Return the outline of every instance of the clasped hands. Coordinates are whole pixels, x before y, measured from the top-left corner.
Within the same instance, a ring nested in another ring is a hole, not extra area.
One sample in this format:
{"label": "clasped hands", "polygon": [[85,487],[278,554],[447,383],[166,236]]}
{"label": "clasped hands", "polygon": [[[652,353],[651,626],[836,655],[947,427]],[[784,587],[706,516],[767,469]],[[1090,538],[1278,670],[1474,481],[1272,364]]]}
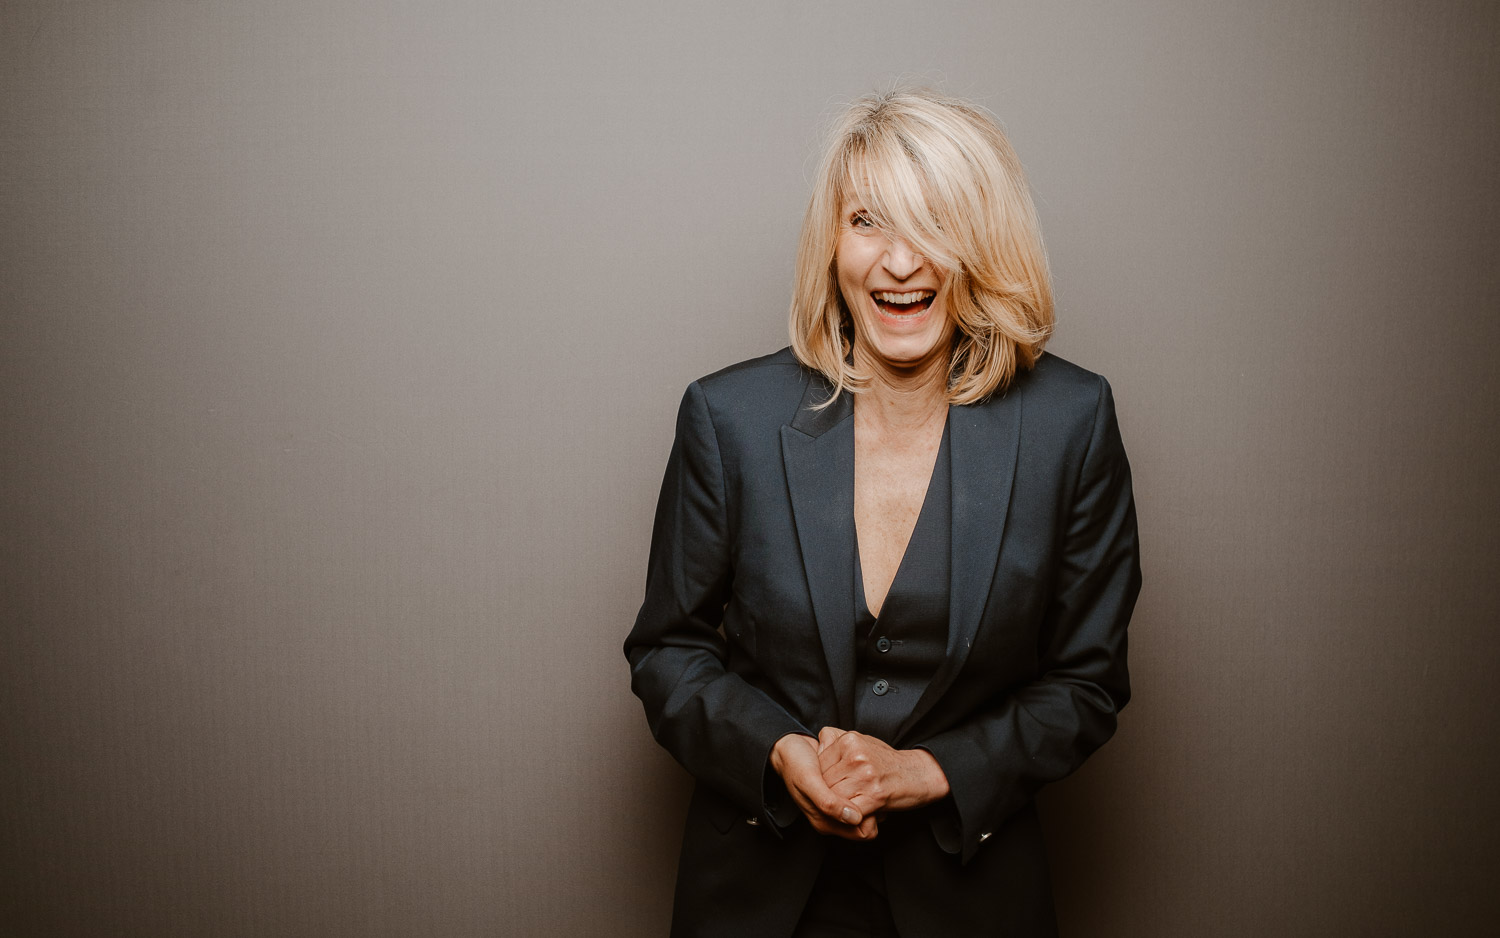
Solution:
{"label": "clasped hands", "polygon": [[939,800],[950,792],[946,777],[935,758],[926,750],[897,750],[875,737],[825,726],[816,740],[804,734],[788,734],[777,741],[770,756],[771,767],[779,774],[796,804],[816,831],[857,841],[875,838],[879,821],[887,812],[909,810]]}

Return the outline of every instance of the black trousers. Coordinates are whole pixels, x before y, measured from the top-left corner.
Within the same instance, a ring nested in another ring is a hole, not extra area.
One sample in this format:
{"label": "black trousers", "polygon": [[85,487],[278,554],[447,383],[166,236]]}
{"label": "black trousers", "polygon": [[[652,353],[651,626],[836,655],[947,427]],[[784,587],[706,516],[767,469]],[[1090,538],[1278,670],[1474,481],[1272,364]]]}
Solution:
{"label": "black trousers", "polygon": [[879,846],[832,839],[818,878],[792,938],[900,938],[890,914]]}

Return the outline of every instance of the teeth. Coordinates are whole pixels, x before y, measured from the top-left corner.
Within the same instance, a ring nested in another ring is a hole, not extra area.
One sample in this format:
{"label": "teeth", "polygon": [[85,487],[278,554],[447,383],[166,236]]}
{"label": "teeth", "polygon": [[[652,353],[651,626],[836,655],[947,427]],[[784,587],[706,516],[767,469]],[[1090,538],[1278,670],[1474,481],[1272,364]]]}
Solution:
{"label": "teeth", "polygon": [[877,292],[873,295],[882,302],[891,304],[904,305],[917,302],[922,299],[935,295],[933,291],[920,290],[906,293]]}

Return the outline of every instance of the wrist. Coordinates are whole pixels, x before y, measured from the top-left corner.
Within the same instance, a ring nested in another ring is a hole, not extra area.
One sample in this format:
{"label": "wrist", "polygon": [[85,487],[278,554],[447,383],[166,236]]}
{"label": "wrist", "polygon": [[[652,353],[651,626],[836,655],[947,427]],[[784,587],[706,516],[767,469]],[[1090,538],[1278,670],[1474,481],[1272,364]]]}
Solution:
{"label": "wrist", "polygon": [[782,775],[787,756],[787,747],[801,744],[796,741],[800,738],[811,738],[795,732],[783,735],[774,744],[769,757],[770,766],[780,775]]}
{"label": "wrist", "polygon": [[923,804],[939,801],[949,795],[950,789],[946,775],[937,759],[928,751],[924,749],[908,750],[912,760]]}

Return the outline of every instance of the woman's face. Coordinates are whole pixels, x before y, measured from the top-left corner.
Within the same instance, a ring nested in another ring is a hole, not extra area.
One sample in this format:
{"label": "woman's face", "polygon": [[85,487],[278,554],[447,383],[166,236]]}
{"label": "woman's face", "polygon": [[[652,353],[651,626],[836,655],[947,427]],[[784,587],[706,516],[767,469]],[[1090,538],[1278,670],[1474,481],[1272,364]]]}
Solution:
{"label": "woman's face", "polygon": [[836,249],[835,263],[840,290],[853,319],[857,342],[879,359],[893,365],[919,362],[940,348],[944,353],[953,328],[941,294],[945,276],[902,240],[875,227],[859,200],[846,201],[841,217],[841,230]]}

